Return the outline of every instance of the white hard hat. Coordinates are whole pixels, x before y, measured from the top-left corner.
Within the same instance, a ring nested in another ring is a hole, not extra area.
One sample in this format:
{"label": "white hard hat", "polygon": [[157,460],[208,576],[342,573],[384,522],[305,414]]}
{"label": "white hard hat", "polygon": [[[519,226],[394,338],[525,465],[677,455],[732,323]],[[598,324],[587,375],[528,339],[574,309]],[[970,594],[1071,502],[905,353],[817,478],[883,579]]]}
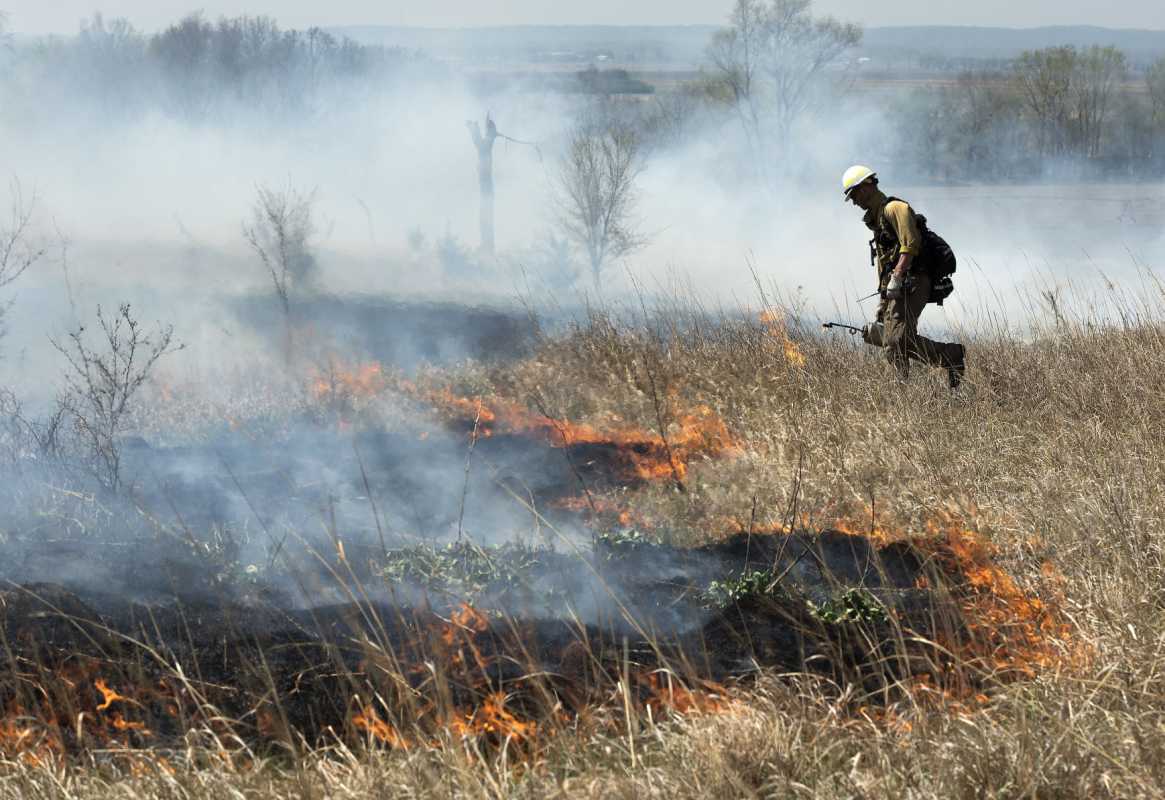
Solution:
{"label": "white hard hat", "polygon": [[862,165],[854,165],[845,171],[842,179],[843,193],[848,197],[851,191],[856,187],[871,178],[876,177],[876,173],[869,167]]}

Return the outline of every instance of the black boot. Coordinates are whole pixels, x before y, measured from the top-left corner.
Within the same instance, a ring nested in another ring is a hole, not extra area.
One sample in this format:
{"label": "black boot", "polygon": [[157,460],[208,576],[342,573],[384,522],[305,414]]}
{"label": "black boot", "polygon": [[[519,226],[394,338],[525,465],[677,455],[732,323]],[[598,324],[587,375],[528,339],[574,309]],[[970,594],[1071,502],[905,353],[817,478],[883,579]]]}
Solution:
{"label": "black boot", "polygon": [[952,345],[954,352],[948,367],[948,378],[949,386],[952,391],[958,389],[961,384],[965,370],[965,349],[963,345],[959,344]]}

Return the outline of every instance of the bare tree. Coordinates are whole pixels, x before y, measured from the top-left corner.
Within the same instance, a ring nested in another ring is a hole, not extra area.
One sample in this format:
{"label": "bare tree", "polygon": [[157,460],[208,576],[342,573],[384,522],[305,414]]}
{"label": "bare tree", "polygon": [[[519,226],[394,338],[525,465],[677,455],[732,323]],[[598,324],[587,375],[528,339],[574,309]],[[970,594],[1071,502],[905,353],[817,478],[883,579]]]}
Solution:
{"label": "bare tree", "polygon": [[476,121],[468,120],[466,125],[478,156],[477,169],[479,181],[480,208],[479,213],[480,248],[482,252],[492,255],[495,250],[494,183],[493,172],[493,147],[497,139],[534,148],[541,160],[541,153],[537,144],[515,138],[499,131],[491,115],[486,112],[484,133]]}
{"label": "bare tree", "polygon": [[737,0],[729,17],[729,27],[716,33],[710,46],[709,55],[718,75],[729,88],[734,106],[759,165],[764,165],[770,147],[785,148],[790,142],[792,127],[826,94],[825,89],[834,74],[829,69],[848,50],[861,42],[861,27],[828,17],[818,18],[812,15],[810,0]]}
{"label": "bare tree", "polygon": [[76,44],[81,78],[85,90],[105,114],[125,114],[141,100],[147,51],[146,39],[124,18],[107,19],[100,13],[95,13],[87,20],[82,21]]}
{"label": "bare tree", "polygon": [[767,12],[762,0],[738,0],[730,13],[730,26],[714,33],[709,50],[709,56],[720,77],[731,93],[733,105],[751,145],[758,146],[761,135],[762,122],[761,99],[756,89],[761,55],[765,44]]}
{"label": "bare tree", "polygon": [[160,66],[175,110],[189,120],[200,120],[208,114],[214,101],[212,84],[208,68],[212,56],[213,26],[204,20],[200,11],[190,14],[151,38],[149,48],[152,60]]}
{"label": "bare tree", "polygon": [[488,113],[485,120],[485,130],[484,134],[476,121],[467,121],[466,124],[478,155],[479,200],[480,204],[479,215],[480,245],[483,252],[493,254],[495,247],[493,156],[494,141],[499,137],[496,125]]}
{"label": "bare tree", "polygon": [[815,18],[811,16],[811,0],[772,0],[767,20],[764,56],[762,68],[773,89],[774,109],[780,144],[787,144],[792,126],[821,95],[817,91],[827,68],[849,49],[860,43],[862,36],[861,28],[855,24],[843,23],[829,17]]}
{"label": "bare tree", "polygon": [[637,197],[635,182],[645,168],[640,143],[634,130],[628,125],[609,118],[589,118],[580,122],[572,132],[567,150],[561,160],[557,185],[557,199],[561,224],[566,236],[586,251],[596,289],[601,286],[602,270],[609,260],[629,254],[646,244],[646,239],[637,229],[635,210]]}
{"label": "bare tree", "polygon": [[1072,76],[1075,66],[1076,52],[1074,47],[1066,46],[1025,52],[1014,62],[1013,73],[1020,94],[1037,125],[1038,148],[1041,155],[1058,154],[1064,151],[1067,145],[1067,127],[1070,113]]}
{"label": "bare tree", "polygon": [[1094,46],[1077,55],[1072,78],[1072,95],[1077,146],[1081,155],[1094,158],[1101,154],[1102,137],[1111,99],[1116,85],[1127,76],[1127,57],[1113,46],[1100,47]]}
{"label": "bare tree", "polygon": [[[0,224],[0,289],[7,287],[17,279],[44,255],[46,249],[30,240],[30,227],[35,206],[35,194],[26,201],[20,182],[14,178],[10,185],[10,205],[7,220]],[[0,303],[0,334],[3,334],[3,318],[12,303]]]}
{"label": "bare tree", "polygon": [[1081,52],[1071,45],[1024,52],[1015,62],[1013,72],[1018,88],[1026,106],[1037,124],[1039,150],[1042,155],[1073,153],[1086,157],[1100,156],[1104,126],[1115,87],[1127,75],[1127,58],[1117,48],[1093,46]]}
{"label": "bare tree", "polygon": [[183,348],[173,341],[173,326],[160,326],[155,334],[148,334],[132,315],[129,304],[122,304],[114,318],[106,317],[98,306],[99,344],[92,348],[86,341],[86,328],[82,325],[69,332],[63,341],[51,339],[52,345],[66,358],[65,389],[59,403],[84,445],[90,460],[90,471],[103,487],[114,492],[122,486],[120,437],[123,432],[131,400],[162,356]]}
{"label": "bare tree", "polygon": [[306,287],[314,277],[317,265],[310,243],[315,233],[313,212],[316,196],[315,191],[303,194],[290,187],[280,192],[259,185],[250,224],[243,224],[244,237],[259,259],[269,277],[283,313],[285,341],[285,357],[289,362],[291,357],[291,302],[294,291]]}
{"label": "bare tree", "polygon": [[1156,125],[1165,125],[1165,56],[1152,63],[1146,73],[1146,84],[1150,97],[1153,120]]}

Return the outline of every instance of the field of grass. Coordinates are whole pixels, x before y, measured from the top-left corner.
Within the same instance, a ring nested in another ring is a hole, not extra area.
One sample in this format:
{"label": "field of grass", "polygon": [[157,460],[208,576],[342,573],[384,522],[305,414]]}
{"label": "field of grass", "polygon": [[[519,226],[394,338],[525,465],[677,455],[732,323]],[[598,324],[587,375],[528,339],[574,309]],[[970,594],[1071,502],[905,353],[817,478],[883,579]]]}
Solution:
{"label": "field of grass", "polygon": [[1165,325],[1154,311],[1158,297],[1130,305],[1116,323],[1059,313],[1019,336],[988,324],[966,332],[969,368],[964,389],[951,397],[941,374],[917,366],[909,383],[899,385],[882,357],[846,337],[822,338],[778,312],[763,323],[706,317],[681,304],[660,309],[649,324],[599,314],[540,342],[531,357],[499,365],[467,364],[422,376],[463,396],[508,399],[555,418],[602,427],[620,420],[673,438],[689,410],[705,406],[720,416],[740,447],[733,457],[691,461],[680,481],[657,481],[629,498],[616,496],[647,535],[690,546],[734,530],[845,526],[891,538],[964,527],[992,544],[997,562],[1023,591],[1057,609],[1069,626],[1045,633],[1057,656],[1032,665],[1030,676],[992,681],[974,703],[918,688],[888,709],[855,705],[852,689],[806,675],[766,674],[733,690],[732,700],[709,712],[647,714],[627,708],[616,725],[562,728],[522,754],[449,733],[425,746],[393,749],[342,742],[285,755],[255,755],[233,743],[196,740],[170,758],[113,759],[99,753],[65,763],[11,757],[0,763],[0,797],[24,798],[691,797],[1145,797],[1165,794],[1165,404]]}

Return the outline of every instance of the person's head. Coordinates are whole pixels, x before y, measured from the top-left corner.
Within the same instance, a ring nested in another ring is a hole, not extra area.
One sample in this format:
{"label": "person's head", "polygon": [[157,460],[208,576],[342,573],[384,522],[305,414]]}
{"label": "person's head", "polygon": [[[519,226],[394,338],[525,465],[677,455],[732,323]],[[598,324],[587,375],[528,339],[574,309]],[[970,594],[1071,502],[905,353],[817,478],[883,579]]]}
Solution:
{"label": "person's head", "polygon": [[876,173],[868,167],[861,165],[855,165],[844,172],[842,182],[843,190],[846,200],[863,209],[868,210],[878,194],[878,181]]}

